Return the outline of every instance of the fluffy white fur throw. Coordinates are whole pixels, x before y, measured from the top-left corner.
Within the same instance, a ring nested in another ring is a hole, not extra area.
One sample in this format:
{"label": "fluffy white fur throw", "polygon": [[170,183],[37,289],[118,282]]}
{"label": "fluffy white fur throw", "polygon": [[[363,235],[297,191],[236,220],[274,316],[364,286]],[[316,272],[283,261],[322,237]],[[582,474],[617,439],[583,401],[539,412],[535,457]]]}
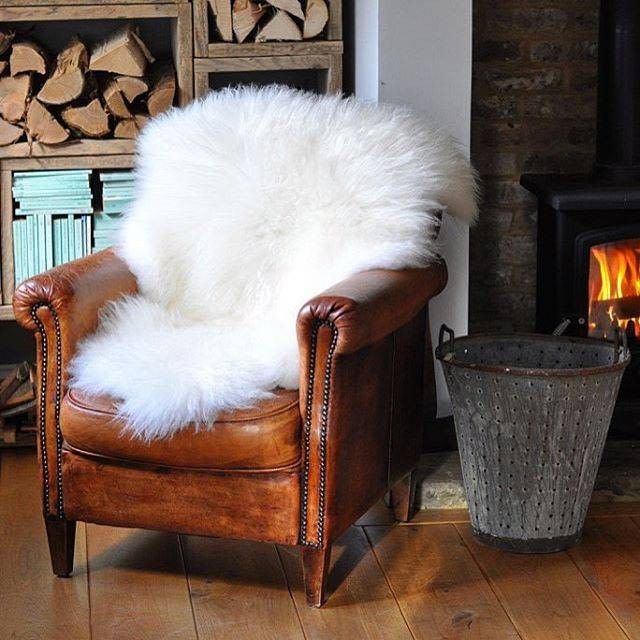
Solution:
{"label": "fluffy white fur throw", "polygon": [[474,173],[448,136],[425,127],[422,121],[403,108],[318,96],[275,86],[264,89],[248,88],[221,91],[152,120],[140,137],[136,174],[136,198],[123,224],[119,251],[139,280],[140,295],[122,299],[106,308],[98,331],[81,345],[71,366],[72,384],[92,393],[107,393],[119,399],[119,412],[133,434],[149,439],[171,434],[188,423],[207,423],[222,409],[245,407],[267,396],[273,387],[298,387],[298,354],[295,329],[297,311],[309,298],[356,272],[376,267],[397,269],[425,265],[433,255],[438,222],[433,212],[443,210],[469,221],[476,215]]}

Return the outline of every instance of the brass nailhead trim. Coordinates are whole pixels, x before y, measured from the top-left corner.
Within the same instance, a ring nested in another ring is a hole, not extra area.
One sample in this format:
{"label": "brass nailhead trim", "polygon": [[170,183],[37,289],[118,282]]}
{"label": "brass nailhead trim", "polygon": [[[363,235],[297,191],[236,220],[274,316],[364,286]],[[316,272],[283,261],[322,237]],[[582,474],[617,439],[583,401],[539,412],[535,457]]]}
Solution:
{"label": "brass nailhead trim", "polygon": [[[304,437],[304,459],[300,538],[301,544],[313,547],[322,547],[324,531],[326,484],[326,470],[327,434],[332,362],[337,344],[338,334],[337,328],[333,322],[326,320],[315,320],[311,336],[311,344],[308,373],[308,381],[305,412]],[[327,355],[323,387],[321,413],[319,459],[320,457],[320,473],[317,536],[317,542],[313,542],[307,539],[308,502],[309,492],[309,467],[313,401],[313,394],[315,378],[317,349],[317,340],[319,331],[324,325],[331,330],[331,341]]]}
{"label": "brass nailhead trim", "polygon": [[49,310],[54,320],[56,374],[55,393],[55,415],[56,453],[56,483],[57,491],[56,516],[62,519],[64,518],[64,510],[62,484],[62,436],[59,423],[61,396],[62,372],[61,335],[59,318],[57,312],[50,306],[45,303],[40,303],[31,307],[30,314],[41,336],[42,344],[42,361],[41,366],[39,422],[38,426],[43,472],[43,501],[44,513],[49,515],[49,461],[46,437],[46,411],[47,377],[49,350],[47,334],[43,324],[37,314],[38,309],[45,307]]}

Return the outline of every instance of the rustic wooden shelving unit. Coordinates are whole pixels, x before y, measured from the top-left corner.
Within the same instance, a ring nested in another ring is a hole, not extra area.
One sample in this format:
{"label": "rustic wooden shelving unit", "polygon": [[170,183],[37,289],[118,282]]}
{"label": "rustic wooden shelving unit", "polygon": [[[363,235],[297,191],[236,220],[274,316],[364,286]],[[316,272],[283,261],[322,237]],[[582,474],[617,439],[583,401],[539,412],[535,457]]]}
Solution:
{"label": "rustic wooden shelving unit", "polygon": [[[66,0],[59,2],[52,0],[37,0],[27,3],[23,0],[4,0],[0,9],[0,25],[12,23],[24,24],[49,22],[76,21],[81,35],[83,23],[99,21],[119,21],[135,23],[144,20],[164,20],[169,22],[170,45],[177,81],[176,101],[182,105],[187,103],[193,98],[193,49],[192,42],[193,26],[190,3],[186,1],[122,0],[115,2],[108,0],[89,2],[85,0]],[[14,287],[14,265],[12,225],[14,206],[11,189],[14,171],[83,168],[99,169],[110,168],[129,168],[133,165],[135,141],[122,139],[78,139],[59,145],[30,144],[26,142],[0,147],[0,234],[1,272],[0,321],[14,318],[11,303]]]}
{"label": "rustic wooden shelving unit", "polygon": [[[217,41],[215,32],[210,27],[210,1],[205,0],[0,0],[0,25],[8,23],[61,23],[69,21],[109,21],[120,20],[133,23],[156,19],[170,22],[171,50],[177,78],[177,103],[182,105],[220,83],[234,84],[236,80],[252,82],[253,75],[275,74],[278,80],[296,86],[295,75],[302,72],[317,76],[314,89],[323,92],[340,92],[342,88],[342,0],[328,0],[329,20],[323,32],[317,39],[291,42],[246,42],[241,44]],[[13,319],[11,300],[14,289],[14,271],[12,225],[14,204],[11,191],[12,173],[20,170],[87,168],[127,168],[133,165],[135,141],[120,139],[82,139],[55,146],[23,142],[0,148],[0,320]]]}

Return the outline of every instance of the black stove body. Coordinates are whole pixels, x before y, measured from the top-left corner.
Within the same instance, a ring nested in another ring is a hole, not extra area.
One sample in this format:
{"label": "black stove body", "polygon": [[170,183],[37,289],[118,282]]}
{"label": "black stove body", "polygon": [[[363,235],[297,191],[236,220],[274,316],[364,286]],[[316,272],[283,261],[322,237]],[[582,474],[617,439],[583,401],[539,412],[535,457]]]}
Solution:
{"label": "black stove body", "polygon": [[[636,240],[640,258],[640,2],[636,0],[602,0],[600,19],[598,88],[598,129],[594,169],[592,175],[523,175],[520,183],[538,197],[538,236],[536,329],[542,332],[550,332],[565,318],[572,320],[567,333],[589,336],[589,310],[590,264],[593,269],[592,248]],[[626,328],[634,358],[624,378],[614,424],[614,431],[632,432],[636,436],[640,435],[640,340],[633,320]],[[634,316],[640,317],[640,306]]]}

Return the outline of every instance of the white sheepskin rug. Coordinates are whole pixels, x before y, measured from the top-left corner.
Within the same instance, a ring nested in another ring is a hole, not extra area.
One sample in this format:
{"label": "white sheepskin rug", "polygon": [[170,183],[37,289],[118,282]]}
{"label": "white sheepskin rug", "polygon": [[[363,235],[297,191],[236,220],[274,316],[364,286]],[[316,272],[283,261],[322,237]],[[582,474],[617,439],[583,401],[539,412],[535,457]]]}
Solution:
{"label": "white sheepskin rug", "polygon": [[434,255],[438,221],[433,212],[446,211],[469,222],[476,216],[475,174],[453,141],[401,107],[357,103],[354,99],[320,96],[274,86],[263,89],[241,88],[212,93],[182,109],[175,109],[151,121],[140,136],[136,172],[136,198],[123,224],[118,251],[138,279],[140,294],[107,305],[97,332],[81,344],[71,367],[72,385],[94,394],[108,394],[119,400],[119,413],[133,435],[147,439],[166,437],[188,424],[200,425],[213,421],[219,411],[250,406],[267,397],[275,387],[298,388],[299,362],[295,327],[298,310],[307,300],[354,273],[373,268],[399,269],[426,265]]}

